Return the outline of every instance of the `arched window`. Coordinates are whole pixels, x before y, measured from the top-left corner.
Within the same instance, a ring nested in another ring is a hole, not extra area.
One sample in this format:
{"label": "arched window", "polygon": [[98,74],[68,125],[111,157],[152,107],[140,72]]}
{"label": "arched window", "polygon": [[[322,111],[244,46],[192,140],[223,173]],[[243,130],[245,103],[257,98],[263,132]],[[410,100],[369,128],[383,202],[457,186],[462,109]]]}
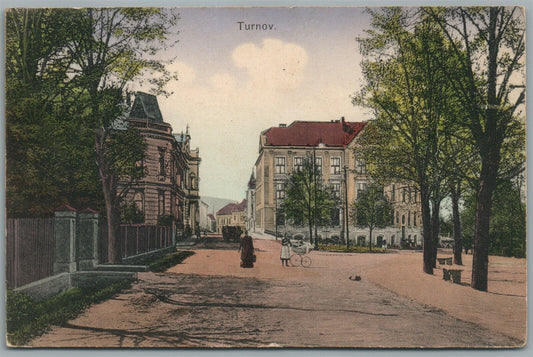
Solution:
{"label": "arched window", "polygon": [[194,173],[191,173],[189,176],[190,187],[191,189],[195,189],[197,188],[197,184],[196,177]]}
{"label": "arched window", "polygon": [[137,207],[140,211],[143,211],[144,209],[144,192],[141,190],[137,191],[136,191],[134,195],[134,201]]}

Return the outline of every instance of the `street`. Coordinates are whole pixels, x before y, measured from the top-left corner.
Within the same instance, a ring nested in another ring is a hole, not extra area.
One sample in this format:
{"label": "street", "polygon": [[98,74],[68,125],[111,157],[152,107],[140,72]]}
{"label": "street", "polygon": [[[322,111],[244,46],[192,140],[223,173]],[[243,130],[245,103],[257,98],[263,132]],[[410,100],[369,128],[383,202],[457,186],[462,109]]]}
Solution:
{"label": "street", "polygon": [[[129,290],[103,303],[91,307],[82,315],[61,327],[54,327],[46,334],[29,342],[34,347],[153,347],[345,347],[356,348],[373,347],[466,347],[517,346],[521,343],[515,338],[453,317],[444,311],[398,295],[367,280],[367,272],[394,261],[399,253],[381,254],[346,254],[311,251],[310,256],[313,261],[310,268],[294,267],[282,267],[279,258],[280,245],[277,241],[254,239],[258,263],[251,269],[240,269],[236,245],[227,249],[196,249],[196,254],[164,273],[138,273],[139,281]],[[361,281],[350,280],[356,275],[361,276]]]}

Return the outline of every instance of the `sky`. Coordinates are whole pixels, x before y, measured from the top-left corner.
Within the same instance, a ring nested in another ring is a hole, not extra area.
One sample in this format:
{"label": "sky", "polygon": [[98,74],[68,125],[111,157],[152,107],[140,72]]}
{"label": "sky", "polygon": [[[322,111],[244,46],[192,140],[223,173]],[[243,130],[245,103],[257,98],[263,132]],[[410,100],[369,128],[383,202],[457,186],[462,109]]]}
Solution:
{"label": "sky", "polygon": [[[350,97],[361,86],[360,61],[356,37],[362,35],[364,29],[369,27],[369,18],[362,8],[180,8],[180,19],[173,36],[180,41],[160,55],[165,60],[175,59],[166,68],[178,73],[178,80],[168,83],[167,90],[174,93],[167,98],[159,95],[158,100],[164,120],[173,126],[174,133],[185,131],[188,124],[193,148],[198,147],[202,161],[200,167],[200,195],[231,199],[239,201],[244,198],[248,182],[258,155],[260,133],[270,127],[299,120],[326,121],[337,120],[344,116],[348,122],[368,119],[360,108],[353,107]],[[248,24],[265,24],[266,30],[246,30]],[[136,86],[137,91],[150,89]]]}

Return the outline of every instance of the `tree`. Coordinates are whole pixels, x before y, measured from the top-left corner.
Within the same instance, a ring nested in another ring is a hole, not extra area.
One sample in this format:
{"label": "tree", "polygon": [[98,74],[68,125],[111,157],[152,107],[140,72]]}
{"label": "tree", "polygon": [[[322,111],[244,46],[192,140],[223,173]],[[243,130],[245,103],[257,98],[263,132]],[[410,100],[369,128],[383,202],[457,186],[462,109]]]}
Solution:
{"label": "tree", "polygon": [[477,182],[474,239],[475,249],[473,259],[471,286],[476,290],[487,291],[488,269],[488,258],[490,243],[490,216],[492,208],[492,197],[497,185],[497,180],[502,160],[502,148],[514,123],[520,119],[516,116],[525,100],[525,16],[522,9],[517,7],[458,7],[456,8],[426,8],[425,11],[442,30],[451,45],[450,55],[458,65],[452,70],[443,66],[447,82],[453,87],[462,109],[467,115],[464,125],[470,132],[479,157],[481,166]]}
{"label": "tree", "polygon": [[171,27],[176,24],[178,17],[170,9],[148,8],[88,8],[80,10],[83,15],[76,37],[69,43],[66,50],[74,60],[70,74],[78,81],[88,97],[87,117],[94,130],[94,144],[99,177],[101,181],[106,211],[108,230],[108,259],[111,263],[121,261],[120,243],[118,237],[120,214],[121,194],[116,195],[117,179],[116,166],[108,161],[110,156],[106,154],[107,142],[113,134],[112,124],[121,113],[121,104],[126,84],[140,77],[145,70],[153,72],[149,81],[157,91],[162,92],[164,84],[174,76],[168,72],[160,61],[151,58],[168,45],[168,37]]}
{"label": "tree", "polygon": [[[498,185],[494,194],[494,200],[491,213],[490,242],[489,253],[495,255],[506,256],[520,258],[526,258],[526,226],[525,205],[522,201],[521,178],[517,177],[512,180],[503,181]],[[465,207],[461,214],[465,226],[464,237],[473,243],[475,220],[475,191],[465,199]]]}
{"label": "tree", "polygon": [[392,205],[384,194],[381,186],[372,183],[366,190],[361,192],[356,200],[352,204],[352,219],[354,219],[356,226],[369,229],[369,250],[372,251],[372,233],[375,228],[383,228],[387,226],[392,222],[393,216],[393,209]]}
{"label": "tree", "polygon": [[[8,76],[7,80],[8,116],[8,195],[9,206],[19,211],[32,207],[32,196],[48,204],[77,197],[78,189],[86,190],[89,198],[102,202],[105,207],[108,227],[108,261],[117,262],[121,260],[120,246],[117,235],[122,197],[140,172],[135,170],[135,164],[106,153],[115,150],[134,160],[139,157],[142,144],[133,130],[122,134],[113,129],[112,123],[123,113],[127,84],[134,80],[143,81],[143,74],[150,72],[147,81],[156,93],[164,93],[163,86],[175,76],[166,70],[163,62],[156,55],[170,43],[169,34],[179,18],[172,9],[146,8],[83,8],[79,9],[14,9],[7,12],[6,40]],[[23,207],[16,207],[19,197],[25,198]],[[134,140],[122,140],[123,135]],[[94,186],[100,180],[100,186]]]}
{"label": "tree", "polygon": [[[454,63],[446,60],[447,44],[440,29],[426,18],[421,18],[415,9],[388,8],[381,10],[368,10],[372,16],[372,29],[367,31],[367,37],[357,38],[364,59],[361,64],[365,81],[361,90],[353,96],[353,104],[372,109],[374,118],[365,128],[354,151],[368,163],[369,173],[375,182],[383,184],[397,181],[414,184],[420,192],[424,242],[423,271],[431,275],[435,266],[440,217],[440,204],[446,193],[443,188],[446,178],[444,168],[450,155],[442,150],[442,144],[445,138],[444,123],[447,117],[453,117],[450,88],[446,83],[441,66],[443,62],[453,68]],[[434,53],[441,55],[437,60]]]}
{"label": "tree", "polygon": [[316,248],[318,248],[318,239],[316,233],[313,241],[313,227],[322,226],[328,223],[331,218],[331,213],[335,205],[335,201],[333,191],[329,188],[322,185],[322,179],[318,167],[314,165],[312,157],[308,157],[303,160],[303,164],[301,169],[292,172],[285,183],[286,191],[286,196],[281,205],[283,211],[288,219],[300,222],[307,222],[309,229],[310,243],[314,243]]}
{"label": "tree", "polygon": [[98,210],[102,209],[101,189],[95,165],[93,142],[94,132],[84,119],[85,98],[76,81],[71,80],[68,73],[72,60],[64,50],[78,28],[80,12],[72,9],[11,9],[6,12],[6,141],[7,163],[6,207],[8,216],[33,216],[50,215],[60,204],[68,202],[76,207],[91,207]]}

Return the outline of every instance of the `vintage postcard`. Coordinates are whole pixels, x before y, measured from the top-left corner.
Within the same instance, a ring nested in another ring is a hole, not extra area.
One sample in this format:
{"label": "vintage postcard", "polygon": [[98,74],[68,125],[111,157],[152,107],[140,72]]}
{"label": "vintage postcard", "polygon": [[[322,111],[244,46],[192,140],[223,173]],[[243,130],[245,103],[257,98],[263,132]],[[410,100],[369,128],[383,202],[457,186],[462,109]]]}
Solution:
{"label": "vintage postcard", "polygon": [[6,291],[6,344],[12,348],[237,348],[464,349],[523,348],[527,342],[526,145],[526,8],[509,6],[336,7],[16,7],[5,9]]}

